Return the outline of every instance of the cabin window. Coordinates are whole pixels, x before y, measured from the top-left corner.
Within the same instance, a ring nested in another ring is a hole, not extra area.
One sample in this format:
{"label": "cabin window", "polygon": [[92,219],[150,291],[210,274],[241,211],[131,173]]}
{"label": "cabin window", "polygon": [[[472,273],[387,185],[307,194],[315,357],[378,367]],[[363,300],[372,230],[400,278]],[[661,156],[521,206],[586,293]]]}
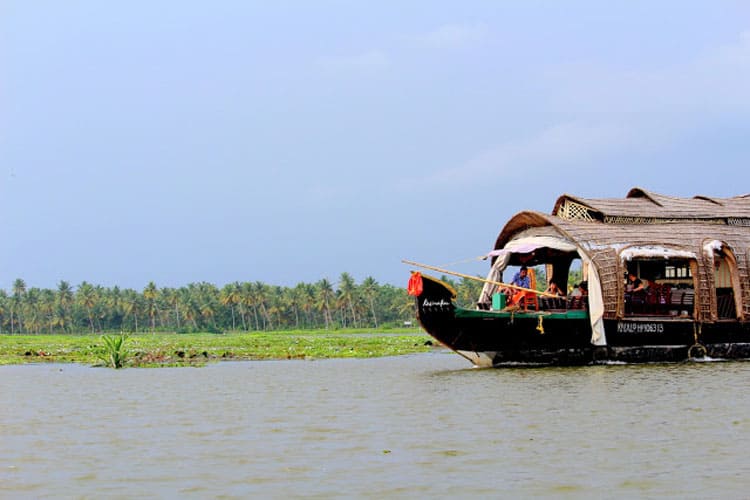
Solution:
{"label": "cabin window", "polygon": [[643,258],[632,260],[626,263],[624,277],[624,311],[626,316],[661,316],[677,318],[688,318],[693,317],[695,292],[694,281],[690,259]]}
{"label": "cabin window", "polygon": [[691,270],[688,264],[677,264],[673,263],[665,265],[665,269],[664,273],[666,279],[675,279],[692,278]]}

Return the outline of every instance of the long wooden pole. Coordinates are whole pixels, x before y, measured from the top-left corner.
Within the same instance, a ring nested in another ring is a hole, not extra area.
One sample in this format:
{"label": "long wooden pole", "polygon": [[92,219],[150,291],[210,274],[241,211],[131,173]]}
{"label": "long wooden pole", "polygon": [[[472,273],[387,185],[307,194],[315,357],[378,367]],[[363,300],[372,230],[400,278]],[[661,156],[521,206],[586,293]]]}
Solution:
{"label": "long wooden pole", "polygon": [[402,260],[403,263],[420,267],[443,273],[477,281],[488,283],[508,288],[524,291],[531,292],[542,296],[555,298],[559,296],[545,292],[500,282],[485,279],[478,277],[443,269],[437,267],[406,260]]}

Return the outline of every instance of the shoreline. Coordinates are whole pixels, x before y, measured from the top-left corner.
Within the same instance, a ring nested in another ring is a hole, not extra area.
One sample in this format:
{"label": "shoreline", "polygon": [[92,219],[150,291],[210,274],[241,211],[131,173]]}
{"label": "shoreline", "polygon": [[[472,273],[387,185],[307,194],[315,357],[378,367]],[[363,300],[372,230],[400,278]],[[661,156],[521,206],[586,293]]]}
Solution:
{"label": "shoreline", "polygon": [[[433,348],[431,337],[423,331],[405,330],[292,331],[237,333],[149,333],[127,334],[123,343],[124,367],[200,366],[210,363],[222,361],[351,358],[370,358],[427,352]],[[119,334],[52,334],[22,335],[0,334],[0,366],[39,363],[72,363],[104,366],[102,355],[105,350],[104,336],[119,336]]]}

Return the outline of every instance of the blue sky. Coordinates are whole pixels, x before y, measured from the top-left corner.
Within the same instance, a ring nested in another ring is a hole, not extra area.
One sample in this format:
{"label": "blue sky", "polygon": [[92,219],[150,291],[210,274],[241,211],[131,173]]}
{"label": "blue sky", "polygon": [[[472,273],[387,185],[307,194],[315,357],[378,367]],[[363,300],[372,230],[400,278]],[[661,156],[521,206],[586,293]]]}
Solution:
{"label": "blue sky", "polygon": [[[403,286],[409,276],[403,258],[442,266],[488,252],[507,218],[524,209],[549,212],[560,193],[592,197],[623,196],[635,186],[666,194],[728,196],[750,193],[750,4],[738,1],[710,2],[367,2],[5,1],[0,4],[0,288],[8,289],[21,276],[29,286],[54,287],[61,280],[141,289],[152,279],[159,286],[179,286],[203,280],[219,285],[238,280],[284,285],[338,278],[342,272]],[[485,262],[451,267],[460,272],[485,273]]]}

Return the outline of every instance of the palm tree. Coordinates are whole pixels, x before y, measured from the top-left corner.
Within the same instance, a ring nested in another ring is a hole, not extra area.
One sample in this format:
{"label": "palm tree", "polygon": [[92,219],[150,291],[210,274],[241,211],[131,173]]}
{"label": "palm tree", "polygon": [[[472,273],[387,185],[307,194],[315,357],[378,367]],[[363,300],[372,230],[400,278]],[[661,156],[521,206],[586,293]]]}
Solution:
{"label": "palm tree", "polygon": [[[357,320],[354,305],[356,298],[356,288],[355,281],[349,273],[343,272],[340,277],[338,290],[339,294],[339,298],[343,306],[348,306],[351,313],[352,321],[352,325],[356,328],[357,324]],[[341,312],[345,323],[346,319],[345,309]]]}
{"label": "palm tree", "polygon": [[55,299],[56,299],[54,291],[50,289],[44,289],[40,291],[39,304],[39,310],[41,317],[49,328],[49,332],[51,335],[53,328],[53,320],[55,313]]}
{"label": "palm tree", "polygon": [[140,309],[140,305],[141,299],[139,295],[135,290],[131,289],[127,289],[123,291],[124,300],[123,298],[123,309],[126,316],[131,314],[134,319],[135,332],[138,333],[138,316]]}
{"label": "palm tree", "polygon": [[325,329],[327,330],[332,320],[330,309],[330,302],[335,298],[335,293],[331,284],[328,280],[324,278],[316,283],[317,293],[316,291],[317,301],[317,307],[324,314]]}
{"label": "palm tree", "polygon": [[84,281],[79,286],[76,295],[76,302],[86,310],[88,314],[89,324],[93,334],[95,330],[93,319],[94,317],[94,309],[98,303],[99,298],[96,289],[90,284]]}
{"label": "palm tree", "polygon": [[74,302],[74,294],[72,288],[68,282],[61,280],[58,284],[56,298],[59,309],[56,315],[57,317],[56,325],[61,327],[64,332],[68,324],[68,320],[70,317],[70,310]]}
{"label": "palm tree", "polygon": [[24,280],[18,277],[13,284],[13,293],[11,299],[11,321],[10,319],[11,327],[11,334],[15,333],[14,326],[14,314],[15,312],[18,319],[18,330],[21,331],[22,327],[22,320],[20,314],[20,309],[23,298],[26,292],[26,284]]}
{"label": "palm tree", "polygon": [[265,331],[271,322],[271,319],[267,309],[268,293],[268,286],[258,280],[253,285],[253,299],[261,314],[261,318],[263,321],[263,328]]}
{"label": "palm tree", "polygon": [[297,286],[298,290],[297,294],[299,298],[300,306],[306,317],[306,321],[305,323],[308,327],[313,324],[312,312],[313,312],[315,305],[315,289],[314,285],[305,283],[299,283]]}
{"label": "palm tree", "polygon": [[2,325],[5,319],[5,316],[7,312],[8,302],[8,298],[7,294],[4,290],[0,289],[0,333],[2,333]]}
{"label": "palm tree", "polygon": [[168,306],[170,310],[174,312],[175,322],[175,330],[180,330],[180,316],[179,311],[180,295],[176,289],[170,288],[165,287],[160,290],[161,300]]}
{"label": "palm tree", "polygon": [[198,305],[198,297],[196,285],[191,283],[186,287],[180,288],[178,292],[180,296],[179,305],[183,316],[186,320],[191,322],[194,330],[198,330],[197,318],[200,317],[200,309]]}
{"label": "palm tree", "polygon": [[24,301],[22,307],[24,314],[24,323],[27,333],[40,333],[42,323],[41,312],[39,306],[41,290],[33,287],[27,291],[24,296]]}
{"label": "palm tree", "polygon": [[378,324],[377,317],[374,304],[374,300],[378,293],[378,282],[371,276],[367,276],[361,285],[362,295],[367,299],[375,328],[377,328]]}
{"label": "palm tree", "polygon": [[236,330],[235,312],[234,307],[241,302],[240,286],[238,282],[225,285],[220,292],[220,301],[222,305],[231,307],[232,331]]}
{"label": "palm tree", "polygon": [[255,324],[255,331],[259,330],[259,323],[258,312],[255,301],[254,285],[250,282],[246,282],[241,285],[241,302],[244,307],[251,307],[253,311],[254,320]]}
{"label": "palm tree", "polygon": [[212,326],[216,329],[216,323],[215,319],[216,311],[216,305],[218,301],[218,297],[219,293],[217,288],[212,284],[205,282],[200,282],[195,289],[197,292],[197,296],[199,303],[199,309],[201,318],[207,321],[210,320]]}
{"label": "palm tree", "polygon": [[158,311],[158,306],[157,301],[158,291],[155,283],[151,280],[143,291],[143,297],[145,301],[146,309],[150,319],[151,329],[151,333],[155,334],[155,318]]}

